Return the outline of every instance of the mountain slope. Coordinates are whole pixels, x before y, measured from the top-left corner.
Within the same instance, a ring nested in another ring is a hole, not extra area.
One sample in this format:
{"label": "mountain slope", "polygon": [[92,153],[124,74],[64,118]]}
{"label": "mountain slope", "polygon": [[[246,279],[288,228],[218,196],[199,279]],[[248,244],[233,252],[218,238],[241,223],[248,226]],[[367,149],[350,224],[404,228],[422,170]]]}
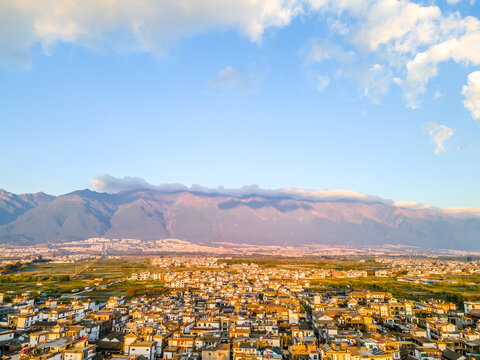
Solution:
{"label": "mountain slope", "polygon": [[241,196],[182,191],[172,193],[153,190],[138,190],[114,194],[100,193],[86,190],[55,197],[6,194],[0,200],[0,212],[3,223],[0,227],[0,241],[4,243],[29,244],[87,239],[92,237],[149,239],[176,238],[197,242],[228,242],[270,245],[323,244],[338,244],[356,246],[395,244],[422,246],[426,248],[445,248],[469,250],[480,250],[480,218],[473,216],[459,216],[432,209],[403,209],[388,203],[354,201],[345,199],[320,201],[301,200],[286,196],[249,195]]}
{"label": "mountain slope", "polygon": [[56,197],[48,195],[44,193],[28,194],[15,195],[4,190],[0,189],[0,225],[6,224],[15,220],[16,218],[32,208],[44,203],[46,203],[54,199]]}

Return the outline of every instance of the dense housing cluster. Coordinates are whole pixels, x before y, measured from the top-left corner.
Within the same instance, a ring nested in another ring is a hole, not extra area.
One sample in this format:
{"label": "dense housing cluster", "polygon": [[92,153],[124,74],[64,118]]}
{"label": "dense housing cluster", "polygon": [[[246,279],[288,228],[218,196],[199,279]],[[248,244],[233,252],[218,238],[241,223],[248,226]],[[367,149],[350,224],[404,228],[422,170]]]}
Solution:
{"label": "dense housing cluster", "polygon": [[[157,271],[134,272],[122,281],[148,281],[165,290],[154,295],[112,296],[107,302],[88,300],[89,292],[55,298],[46,296],[34,298],[27,292],[8,299],[2,293],[0,344],[2,359],[69,360],[88,360],[108,358],[115,360],[153,359],[252,360],[282,359],[303,360],[411,360],[434,359],[457,360],[480,358],[480,302],[466,301],[461,308],[455,303],[436,300],[419,301],[396,298],[390,292],[361,290],[353,287],[346,289],[313,288],[311,283],[329,277],[360,278],[367,276],[365,270],[302,269],[291,267],[268,267],[251,263],[219,262],[217,258],[159,258],[152,261],[159,267]],[[413,261],[406,260],[401,268],[405,276],[415,276],[407,272]],[[398,262],[392,262],[386,270],[397,269]],[[467,264],[464,271],[469,271],[473,265]],[[431,272],[434,264],[429,262]]]}

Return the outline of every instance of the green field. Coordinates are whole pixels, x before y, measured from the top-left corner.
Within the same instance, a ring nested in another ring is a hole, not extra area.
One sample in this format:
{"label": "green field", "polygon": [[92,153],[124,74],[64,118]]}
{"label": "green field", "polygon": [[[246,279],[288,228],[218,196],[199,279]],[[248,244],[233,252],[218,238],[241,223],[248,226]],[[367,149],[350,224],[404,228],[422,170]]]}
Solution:
{"label": "green field", "polygon": [[114,295],[127,295],[129,288],[133,286],[151,285],[139,283],[133,284],[126,282],[122,282],[102,289],[98,288],[126,278],[133,272],[145,271],[149,267],[144,258],[127,258],[118,261],[104,260],[85,261],[73,263],[37,263],[26,265],[15,271],[0,276],[0,291],[13,295],[18,295],[28,291],[35,292],[35,296],[44,295],[57,297],[73,295],[80,291],[95,289],[78,295],[100,300],[105,300]]}
{"label": "green field", "polygon": [[312,291],[318,291],[332,289],[342,290],[351,289],[390,292],[395,297],[400,299],[421,300],[438,299],[456,303],[459,306],[463,306],[463,302],[469,300],[480,300],[480,288],[478,285],[480,282],[480,276],[470,277],[469,282],[473,282],[477,285],[467,285],[463,277],[459,278],[457,283],[439,282],[432,285],[406,282],[401,282],[394,278],[382,278],[376,277],[358,278],[346,279],[348,278],[326,279],[316,280],[312,281]]}
{"label": "green field", "polygon": [[[28,264],[14,269],[9,273],[0,276],[0,290],[10,295],[17,295],[30,290],[34,296],[48,296],[68,298],[76,295],[102,301],[113,295],[136,296],[140,295],[157,296],[168,292],[161,281],[126,281],[126,278],[134,272],[150,271],[155,272],[166,271],[151,265],[149,260],[144,257],[129,256],[118,260],[102,259],[60,264],[44,262]],[[445,276],[441,280],[455,280],[455,282],[437,282],[433,285],[399,281],[395,278],[382,278],[370,276],[366,278],[329,278],[311,280],[311,292],[326,290],[359,290],[384,291],[389,292],[399,299],[426,300],[433,298],[454,302],[461,307],[464,300],[480,300],[480,275],[459,276],[459,277]],[[386,266],[368,258],[346,258],[296,259],[251,257],[247,258],[225,259],[220,261],[228,265],[253,263],[265,268],[283,268],[292,270],[309,269],[365,270],[370,274]],[[211,268],[180,268],[176,267],[167,271],[205,271]]]}

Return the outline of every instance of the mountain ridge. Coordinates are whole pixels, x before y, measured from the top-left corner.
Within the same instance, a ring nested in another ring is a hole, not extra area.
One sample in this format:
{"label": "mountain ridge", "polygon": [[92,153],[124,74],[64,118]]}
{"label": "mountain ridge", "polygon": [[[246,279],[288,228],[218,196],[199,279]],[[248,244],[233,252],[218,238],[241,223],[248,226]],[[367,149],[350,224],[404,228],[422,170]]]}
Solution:
{"label": "mountain ridge", "polygon": [[133,238],[141,240],[153,240],[165,238],[176,238],[194,242],[212,243],[225,242],[270,245],[328,244],[335,245],[364,246],[389,244],[412,245],[439,249],[480,250],[480,218],[473,214],[450,213],[433,208],[409,208],[397,206],[393,203],[371,200],[363,201],[357,198],[300,199],[284,194],[251,194],[231,195],[224,193],[193,191],[186,190],[168,191],[147,188],[114,193],[98,192],[87,189],[56,196],[39,193],[16,195],[0,189],[0,243],[25,245],[49,242],[61,242],[99,237],[110,238]]}

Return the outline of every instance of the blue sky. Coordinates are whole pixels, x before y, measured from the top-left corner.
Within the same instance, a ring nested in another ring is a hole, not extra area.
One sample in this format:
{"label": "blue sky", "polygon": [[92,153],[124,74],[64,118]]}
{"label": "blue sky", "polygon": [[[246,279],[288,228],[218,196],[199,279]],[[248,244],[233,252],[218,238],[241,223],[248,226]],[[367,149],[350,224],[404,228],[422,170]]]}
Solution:
{"label": "blue sky", "polygon": [[[480,207],[480,76],[480,3],[462,0],[416,2],[388,0],[304,1],[258,0],[253,9],[249,1],[185,1],[193,10],[147,1],[135,6],[132,2],[85,1],[73,9],[70,1],[22,2],[7,0],[0,5],[0,121],[2,166],[0,172],[0,187],[15,193],[44,191],[55,195],[91,186],[91,180],[104,174],[140,177],[153,184],[176,183],[235,188],[255,183],[264,188],[348,189],[393,200],[410,200],[442,207]],[[134,12],[119,8],[130,2]]]}

